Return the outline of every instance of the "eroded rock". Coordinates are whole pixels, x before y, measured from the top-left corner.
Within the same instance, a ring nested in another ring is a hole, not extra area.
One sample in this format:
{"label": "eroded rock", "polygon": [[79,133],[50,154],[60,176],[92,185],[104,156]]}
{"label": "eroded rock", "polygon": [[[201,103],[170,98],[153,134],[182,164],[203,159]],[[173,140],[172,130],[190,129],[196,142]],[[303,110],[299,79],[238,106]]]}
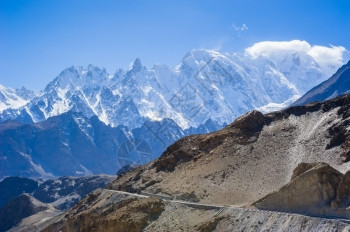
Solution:
{"label": "eroded rock", "polygon": [[59,230],[63,232],[94,232],[117,231],[140,232],[153,220],[154,220],[165,210],[165,204],[161,199],[150,197],[149,198],[137,199],[128,199],[116,204],[112,205],[108,208],[101,211],[96,210],[94,211],[84,211],[81,213],[67,215],[67,220],[61,226],[53,225],[45,229],[46,232]]}
{"label": "eroded rock", "polygon": [[350,217],[347,207],[349,206],[350,194],[350,171],[344,175],[327,164],[325,163],[301,163],[294,171],[290,182],[277,191],[272,193],[257,201],[253,205],[261,209],[272,210],[304,214],[314,216],[324,216],[348,218]]}

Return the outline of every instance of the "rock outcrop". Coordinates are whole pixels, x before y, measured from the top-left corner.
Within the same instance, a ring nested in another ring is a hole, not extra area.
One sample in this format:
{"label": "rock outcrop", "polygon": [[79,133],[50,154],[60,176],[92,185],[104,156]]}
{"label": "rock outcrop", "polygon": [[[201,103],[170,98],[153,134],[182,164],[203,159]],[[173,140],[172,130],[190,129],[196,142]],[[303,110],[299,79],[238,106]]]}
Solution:
{"label": "rock outcrop", "polygon": [[31,194],[35,198],[44,203],[49,203],[63,210],[69,209],[70,208],[86,195],[98,188],[102,188],[115,179],[115,176],[101,175],[96,175],[94,176],[72,177],[62,177],[55,179],[51,179],[45,180],[20,177],[8,177],[0,182],[0,207],[11,199],[25,193]]}
{"label": "rock outcrop", "polygon": [[177,141],[177,142],[167,148],[167,149],[159,159],[154,163],[153,167],[155,167],[157,172],[162,171],[173,171],[175,167],[181,164],[192,160],[196,161],[200,156],[201,151],[209,152],[213,148],[220,146],[224,141],[228,137],[235,140],[236,143],[243,144],[247,144],[255,141],[264,125],[264,116],[261,112],[254,110],[238,118],[231,124],[224,129],[215,133],[210,133],[206,135],[197,135],[186,137]]}
{"label": "rock outcrop", "polygon": [[[150,198],[144,198],[106,190],[97,190],[88,197],[83,200],[75,207],[45,224],[36,226],[36,230],[45,232],[60,231],[64,232],[69,231],[133,231],[153,232],[174,231],[206,231],[229,232],[254,231],[333,231],[348,231],[350,225],[343,221],[292,214],[243,208],[227,207],[221,209],[217,207],[196,207],[173,201],[169,201]],[[21,230],[12,232],[25,232]]]}
{"label": "rock outcrop", "polygon": [[[68,232],[94,232],[117,231],[140,232],[152,221],[157,219],[157,217],[165,210],[165,204],[162,200],[155,198],[139,198],[141,199],[133,198],[123,199],[106,204],[101,207],[101,200],[105,202],[105,199],[101,198],[101,191],[97,190],[84,199],[78,204],[65,214],[61,221],[58,223],[52,224],[42,231],[45,232],[57,231]],[[93,205],[94,205],[91,209],[86,208]],[[109,193],[108,196],[110,197],[113,195]]]}
{"label": "rock outcrop", "polygon": [[335,201],[332,202],[332,204],[333,208],[337,209],[338,208],[348,208],[350,205],[350,170],[343,175],[339,184],[336,190],[337,194]]}
{"label": "rock outcrop", "polygon": [[33,179],[21,177],[8,177],[6,178],[0,182],[0,190],[1,188],[0,195],[0,207],[7,203],[9,200],[24,193],[31,193],[35,191],[35,189],[37,189],[39,184],[38,181]]}
{"label": "rock outcrop", "polygon": [[238,128],[247,133],[251,132],[255,132],[261,129],[264,124],[264,115],[260,112],[256,110],[252,110],[254,111],[249,112],[238,118],[229,126]]}
{"label": "rock outcrop", "polygon": [[267,195],[252,205],[260,209],[297,213],[314,216],[350,218],[350,210],[348,210],[350,195],[350,173],[348,172],[344,175],[327,164],[325,163],[315,163],[309,164],[305,163],[301,163],[294,171],[290,182],[277,191]]}
{"label": "rock outcrop", "polygon": [[53,207],[43,203],[39,201],[30,195],[28,194],[23,194],[11,200],[0,209],[0,232],[5,231],[9,229],[17,224],[23,219],[39,212],[47,210]]}

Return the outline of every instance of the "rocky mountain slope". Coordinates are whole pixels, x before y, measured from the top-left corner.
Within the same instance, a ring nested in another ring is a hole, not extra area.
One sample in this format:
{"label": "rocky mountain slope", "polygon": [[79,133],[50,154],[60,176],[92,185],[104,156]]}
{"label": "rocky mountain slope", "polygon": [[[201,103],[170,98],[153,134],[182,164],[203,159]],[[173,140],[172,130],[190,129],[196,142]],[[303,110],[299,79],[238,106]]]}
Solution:
{"label": "rocky mountain slope", "polygon": [[343,66],[333,75],[327,80],[316,86],[309,91],[299,99],[291,105],[303,105],[310,102],[321,101],[330,99],[345,94],[350,93],[350,61]]}
{"label": "rocky mountain slope", "polygon": [[349,204],[350,191],[349,190],[349,179],[350,173],[348,170],[344,175],[327,164],[323,163],[301,163],[294,171],[290,182],[279,190],[268,195],[253,204],[256,207],[261,209],[279,211],[290,212],[321,217],[331,217],[350,218],[350,212],[348,208]]}
{"label": "rocky mountain slope", "polygon": [[196,128],[192,127],[183,131],[174,121],[167,119],[160,121],[147,121],[138,128],[132,130],[125,126],[112,127],[103,123],[95,116],[87,118],[81,113],[69,112],[50,118],[40,123],[30,124],[11,121],[0,123],[0,179],[7,176],[48,177],[70,175],[76,176],[96,174],[114,174],[122,167],[134,164],[144,164],[156,158],[170,145],[178,139],[191,133],[206,133],[221,127],[210,120]]}
{"label": "rocky mountain slope", "polygon": [[15,198],[24,193],[29,194],[40,201],[56,207],[61,210],[65,210],[71,207],[86,195],[96,189],[105,187],[105,186],[116,178],[115,176],[100,175],[98,176],[70,177],[62,177],[55,179],[44,180],[40,179],[32,179],[20,177],[9,177],[0,182],[0,196],[1,202],[0,207],[1,207],[8,203],[11,199]]}
{"label": "rocky mountain slope", "polygon": [[127,140],[127,136],[121,128],[112,128],[99,121],[96,117],[90,119],[84,118],[81,114],[69,112],[37,124],[27,124],[11,121],[0,124],[0,168],[0,177],[13,176],[40,177],[49,177],[69,175],[87,175],[95,173],[101,173],[114,174],[117,169],[116,155],[119,144]]}
{"label": "rocky mountain slope", "polygon": [[20,177],[10,177],[3,179],[0,183],[0,190],[1,188],[0,195],[0,207],[4,205],[6,203],[11,199],[22,194],[23,193],[32,193],[37,188],[39,184],[38,180]]}
{"label": "rocky mountain slope", "polygon": [[[72,66],[65,70],[49,83],[43,91],[36,95],[24,89],[20,90],[3,89],[4,101],[7,105],[0,114],[0,155],[0,179],[9,176],[46,177],[69,175],[105,174],[114,174],[121,168],[137,164],[144,164],[158,157],[171,144],[186,135],[212,132],[221,128],[238,116],[250,110],[258,108],[264,112],[283,107],[292,102],[309,88],[326,78],[324,71],[310,55],[301,51],[285,50],[279,55],[259,55],[248,52],[240,54],[225,54],[209,50],[191,50],[176,67],[172,68],[162,65],[155,65],[151,70],[143,66],[138,58],[127,71],[119,70],[113,75],[109,75],[106,70],[90,65],[86,68]],[[9,92],[21,97],[16,107],[8,106]],[[327,73],[334,68],[327,67]]]}
{"label": "rocky mountain slope", "polygon": [[[350,94],[332,100],[294,107],[264,115],[257,111],[250,112],[240,117],[222,130],[204,135],[186,136],[167,148],[161,157],[143,166],[122,174],[105,189],[96,190],[81,201],[72,209],[40,225],[39,231],[87,231],[91,230],[98,231],[127,228],[131,231],[221,231],[259,230],[326,231],[332,230],[346,231],[350,228],[346,220],[307,217],[299,214],[314,215],[321,217],[332,217],[348,218],[347,209],[349,202],[348,173],[350,165],[344,155],[349,153],[348,141],[350,137]],[[119,190],[136,194],[126,194],[115,190]],[[153,194],[156,198],[146,198]],[[276,211],[288,211],[283,213]]]}
{"label": "rocky mountain slope", "polygon": [[326,162],[339,171],[343,173],[350,169],[348,161],[349,148],[348,143],[349,138],[350,94],[336,99],[287,109],[264,115],[255,110],[239,118],[222,130],[204,135],[189,136],[181,139],[167,149],[160,158],[141,168],[136,169],[120,177],[110,185],[110,189],[115,189],[134,192],[144,191],[169,195],[177,199],[189,199],[209,203],[241,205],[250,204],[288,183],[297,165],[302,162]]}
{"label": "rocky mountain slope", "polygon": [[39,214],[39,212],[42,216],[45,214],[49,215],[52,217],[62,212],[59,211],[59,210],[51,205],[42,203],[33,197],[29,194],[23,194],[12,199],[5,205],[0,209],[0,232],[6,231],[17,224],[23,219],[28,217],[32,215]]}
{"label": "rocky mountain slope", "polygon": [[164,200],[152,197],[148,198],[125,195],[105,190],[96,190],[69,211],[41,224],[36,227],[37,231],[43,231],[47,232],[56,231],[68,232],[87,231],[101,232],[104,231],[123,231],[136,232],[145,231],[150,232],[173,231],[199,231],[203,232],[216,231],[220,232],[237,231],[346,231],[350,228],[349,224],[343,221],[320,218],[316,218],[293,214],[283,213],[242,208],[228,207],[221,208],[217,207],[203,207],[187,205],[182,203]]}
{"label": "rocky mountain slope", "polygon": [[114,176],[99,175],[101,176],[69,177],[61,177],[57,179],[41,180],[43,179],[31,179],[19,177],[9,177],[0,182],[1,191],[0,192],[0,198],[4,204],[0,205],[0,231],[5,231],[11,228],[14,231],[35,231],[38,226],[55,216],[69,209],[85,196],[96,189],[104,187],[117,177]]}

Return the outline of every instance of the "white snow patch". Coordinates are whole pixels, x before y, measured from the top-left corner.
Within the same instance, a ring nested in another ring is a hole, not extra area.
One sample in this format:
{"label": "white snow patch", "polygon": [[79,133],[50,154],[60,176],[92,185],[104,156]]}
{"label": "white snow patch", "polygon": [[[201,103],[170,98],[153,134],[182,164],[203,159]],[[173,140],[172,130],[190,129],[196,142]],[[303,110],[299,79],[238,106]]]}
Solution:
{"label": "white snow patch", "polygon": [[267,113],[275,111],[281,110],[287,107],[301,97],[298,95],[296,95],[286,101],[281,103],[270,103],[264,106],[257,108],[257,110],[262,112],[263,113]]}
{"label": "white snow patch", "polygon": [[145,116],[152,120],[153,121],[161,121],[162,119],[163,118],[159,117],[157,112],[152,111],[148,111],[143,115]]}
{"label": "white snow patch", "polygon": [[152,90],[154,89],[152,87],[148,85],[149,86],[146,86],[142,89],[145,94],[148,95],[148,93]]}
{"label": "white snow patch", "polygon": [[2,95],[5,99],[4,98],[1,102],[0,100],[0,113],[4,110],[9,108],[16,109],[17,109],[25,105],[30,101],[28,100],[26,100],[16,94],[16,90],[15,90],[11,88],[7,88],[3,86],[0,83],[0,95]]}
{"label": "white snow patch", "polygon": [[87,175],[92,175],[93,174],[92,171],[91,171],[85,167],[81,164],[80,163],[80,167],[84,170],[84,174]]}

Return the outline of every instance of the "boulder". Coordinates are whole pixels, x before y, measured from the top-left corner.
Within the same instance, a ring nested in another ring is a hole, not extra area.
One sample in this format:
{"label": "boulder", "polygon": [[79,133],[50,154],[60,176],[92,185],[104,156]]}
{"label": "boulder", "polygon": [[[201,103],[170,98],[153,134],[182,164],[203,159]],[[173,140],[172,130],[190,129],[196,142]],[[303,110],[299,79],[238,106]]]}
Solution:
{"label": "boulder", "polygon": [[301,163],[294,171],[291,181],[286,185],[277,191],[272,193],[257,201],[253,205],[261,209],[280,211],[304,214],[314,216],[337,216],[335,212],[331,210],[331,203],[337,196],[337,189],[341,181],[343,175],[338,171],[327,164],[323,163],[305,164]]}

